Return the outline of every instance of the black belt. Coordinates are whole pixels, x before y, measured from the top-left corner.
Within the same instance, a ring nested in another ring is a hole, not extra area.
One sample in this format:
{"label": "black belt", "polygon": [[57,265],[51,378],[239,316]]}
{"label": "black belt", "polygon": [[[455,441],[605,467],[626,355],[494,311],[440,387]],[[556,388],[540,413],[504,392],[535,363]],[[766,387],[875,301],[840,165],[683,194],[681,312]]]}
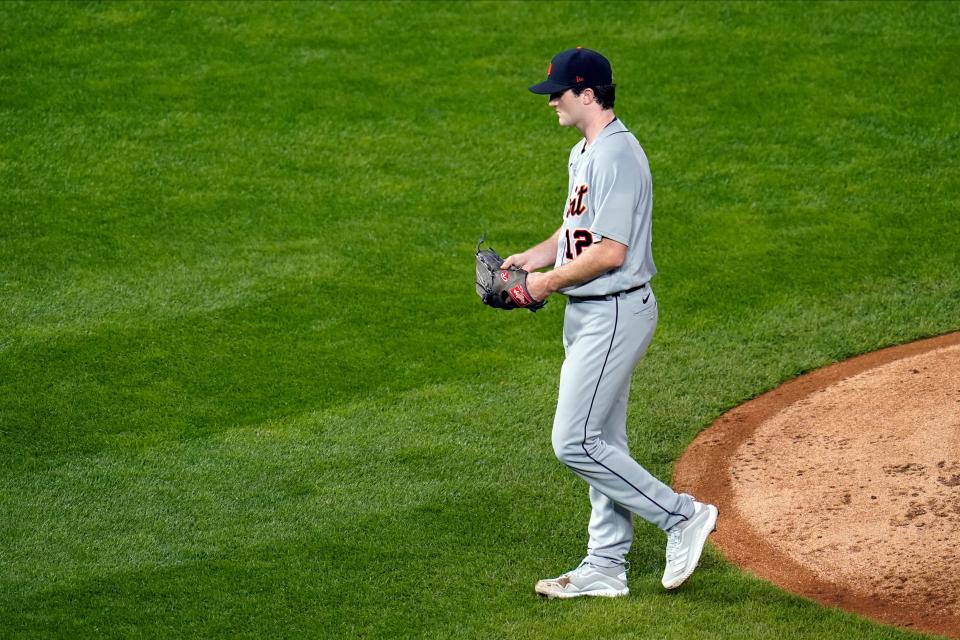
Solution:
{"label": "black belt", "polygon": [[647,287],[647,282],[629,289],[605,295],[585,296],[568,296],[568,301],[573,303],[589,301],[599,301],[610,300],[618,296],[628,294]]}

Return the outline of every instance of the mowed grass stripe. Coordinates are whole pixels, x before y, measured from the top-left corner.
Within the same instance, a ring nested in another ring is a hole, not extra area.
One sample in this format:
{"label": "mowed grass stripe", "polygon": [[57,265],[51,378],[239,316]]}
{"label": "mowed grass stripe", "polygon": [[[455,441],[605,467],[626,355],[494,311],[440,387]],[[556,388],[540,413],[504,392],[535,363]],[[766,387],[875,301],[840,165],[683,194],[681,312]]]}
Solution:
{"label": "mowed grass stripe", "polygon": [[525,91],[558,49],[580,43],[611,55],[620,87],[617,112],[645,144],[654,172],[656,288],[663,322],[632,387],[630,433],[636,457],[663,478],[685,443],[722,411],[798,373],[863,351],[955,329],[960,310],[957,246],[957,37],[960,13],[952,3],[617,4],[615,10],[586,3],[150,3],[0,5],[0,185],[4,201],[0,259],[0,635],[15,637],[423,637],[906,638],[908,634],[813,606],[740,574],[710,550],[690,587],[675,595],[659,590],[663,534],[638,524],[629,600],[548,604],[531,596],[533,580],[577,564],[585,541],[586,489],[553,459],[548,438],[560,361],[561,299],[537,314],[498,314],[479,306],[469,283],[474,240],[485,229],[503,254],[521,249],[555,230],[564,196],[565,154],[577,135],[558,129],[548,107]]}
{"label": "mowed grass stripe", "polygon": [[[711,552],[703,562],[709,585],[724,595],[719,601],[698,591],[679,599],[661,591],[656,579],[661,560],[659,532],[639,531],[632,605],[578,603],[568,610],[530,598],[525,575],[537,572],[543,557],[559,562],[566,542],[582,534],[580,520],[588,516],[582,504],[570,512],[583,487],[555,465],[544,465],[545,451],[524,461],[508,445],[530,434],[501,429],[464,433],[450,425],[469,421],[475,407],[450,408],[448,390],[436,387],[400,400],[413,403],[435,417],[404,429],[402,410],[382,417],[370,430],[350,425],[370,420],[370,408],[359,407],[345,416],[308,416],[176,445],[69,460],[4,487],[2,495],[29,494],[32,502],[19,506],[19,520],[3,537],[20,543],[6,554],[5,591],[17,631],[67,635],[105,624],[109,635],[173,633],[256,635],[281,622],[291,632],[403,636],[419,629],[437,637],[449,632],[533,637],[553,624],[579,638],[601,631],[628,636],[635,631],[609,613],[645,620],[646,633],[697,633],[697,616],[685,621],[684,611],[721,605],[730,613],[749,614],[757,598],[770,599],[768,586],[740,585],[734,570],[724,567]],[[852,620],[822,619],[816,608],[784,595],[769,600],[788,610],[795,608],[807,631],[792,637],[817,637],[849,628]],[[300,607],[296,602],[328,602],[332,586],[350,593],[338,606]],[[490,609],[493,619],[463,624],[462,613],[478,606]],[[736,638],[744,628],[732,624],[715,635]],[[497,457],[524,463],[513,469],[496,468]],[[526,611],[524,626],[500,608]],[[421,428],[432,429],[431,443],[415,443]],[[486,416],[501,417],[503,410],[490,402]],[[384,433],[398,440],[393,448],[382,446]],[[515,509],[519,500],[537,505],[537,509]],[[382,614],[376,619],[362,615],[371,606]],[[411,588],[413,566],[418,582],[430,588]],[[351,496],[364,495],[361,514]],[[529,554],[532,539],[542,555]]]}

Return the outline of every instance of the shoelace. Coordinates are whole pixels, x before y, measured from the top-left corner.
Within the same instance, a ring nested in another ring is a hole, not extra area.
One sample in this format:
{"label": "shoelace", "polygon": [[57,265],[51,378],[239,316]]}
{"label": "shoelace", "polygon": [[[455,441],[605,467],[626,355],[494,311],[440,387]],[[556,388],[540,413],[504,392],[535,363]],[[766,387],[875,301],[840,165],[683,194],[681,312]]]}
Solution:
{"label": "shoelace", "polygon": [[[579,573],[585,568],[590,569],[597,570],[601,568],[588,562],[584,560],[575,568],[560,575],[567,575],[567,576]],[[630,567],[630,561],[625,561],[622,566],[623,572],[628,572]]]}
{"label": "shoelace", "polygon": [[680,545],[681,539],[681,531],[670,531],[668,534],[668,538],[666,552],[666,557],[668,562],[673,560]]}
{"label": "shoelace", "polygon": [[[563,575],[570,575],[577,574],[581,573],[584,568],[596,570],[601,568],[588,562],[584,560],[584,561],[574,569]],[[625,561],[622,568],[624,572],[628,572],[630,564],[629,561]]]}

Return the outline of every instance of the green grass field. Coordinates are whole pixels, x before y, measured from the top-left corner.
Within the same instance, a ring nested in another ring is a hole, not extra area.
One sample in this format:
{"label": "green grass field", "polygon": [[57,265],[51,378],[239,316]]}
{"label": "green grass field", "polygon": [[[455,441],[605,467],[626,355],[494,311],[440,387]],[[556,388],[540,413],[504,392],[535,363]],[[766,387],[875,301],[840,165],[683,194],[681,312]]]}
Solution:
{"label": "green grass field", "polygon": [[666,594],[659,586],[664,536],[640,524],[631,558],[631,597],[612,601],[541,602],[531,593],[535,579],[575,566],[585,551],[586,487],[554,459],[549,435],[562,356],[560,296],[541,313],[497,313],[480,305],[471,284],[474,242],[484,229],[503,254],[521,250],[555,230],[566,193],[566,152],[577,139],[526,86],[540,80],[553,53],[579,44],[609,55],[618,85],[617,112],[644,145],[653,169],[660,328],[632,386],[630,432],[635,457],[663,478],[688,442],[722,412],[806,370],[877,348],[960,329],[960,5],[948,3],[560,3],[5,3],[0,11],[0,638],[681,638],[907,638],[915,635],[814,605],[742,574],[709,548],[700,570],[680,592]]}

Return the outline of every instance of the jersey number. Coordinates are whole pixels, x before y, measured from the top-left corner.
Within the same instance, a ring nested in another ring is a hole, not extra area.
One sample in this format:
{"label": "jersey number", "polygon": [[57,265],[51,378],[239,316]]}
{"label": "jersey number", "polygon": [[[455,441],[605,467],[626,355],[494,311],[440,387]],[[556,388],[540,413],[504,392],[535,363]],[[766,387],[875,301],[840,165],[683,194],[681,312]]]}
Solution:
{"label": "jersey number", "polygon": [[566,239],[566,259],[573,260],[575,256],[579,256],[583,251],[593,243],[593,237],[590,231],[585,229],[577,229],[572,232],[573,242],[571,242],[571,234],[569,229],[565,229]]}

